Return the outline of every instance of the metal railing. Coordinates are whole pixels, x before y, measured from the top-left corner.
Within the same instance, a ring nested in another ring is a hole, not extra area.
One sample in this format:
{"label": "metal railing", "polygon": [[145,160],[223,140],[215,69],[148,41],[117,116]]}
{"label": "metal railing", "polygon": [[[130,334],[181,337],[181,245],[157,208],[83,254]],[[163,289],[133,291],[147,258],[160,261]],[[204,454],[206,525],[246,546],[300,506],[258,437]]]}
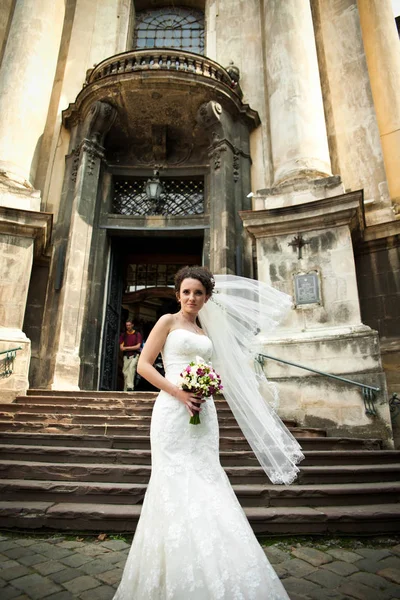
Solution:
{"label": "metal railing", "polygon": [[261,353],[259,353],[256,358],[256,362],[262,367],[264,366],[264,359],[266,358],[305,370],[349,384],[362,388],[362,392],[366,414],[372,416],[376,416],[377,414],[375,406],[376,393],[381,391],[380,388],[372,386],[359,382],[354,381],[346,378],[328,373],[299,364],[269,355]]}
{"label": "metal railing", "polygon": [[0,351],[0,377],[8,377],[13,373],[14,359],[15,361],[17,351],[22,350],[22,347],[15,348],[3,351]]}
{"label": "metal railing", "polygon": [[394,392],[390,398],[389,401],[389,407],[391,415],[393,420],[397,419],[400,413],[400,399],[397,393]]}

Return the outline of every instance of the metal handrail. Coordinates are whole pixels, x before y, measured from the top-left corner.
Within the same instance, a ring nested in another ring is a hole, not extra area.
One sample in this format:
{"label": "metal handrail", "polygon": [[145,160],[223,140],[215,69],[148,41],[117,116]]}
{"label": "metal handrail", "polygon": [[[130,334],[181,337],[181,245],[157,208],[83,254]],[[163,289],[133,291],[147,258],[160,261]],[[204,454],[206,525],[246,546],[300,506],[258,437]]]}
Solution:
{"label": "metal handrail", "polygon": [[0,351],[0,355],[3,354],[7,354],[13,352],[15,352],[19,350],[22,350],[22,347],[19,347],[15,348],[3,351]]}
{"label": "metal handrail", "polygon": [[13,372],[14,359],[15,359],[17,351],[22,350],[22,347],[18,347],[10,349],[4,351],[0,351],[0,355],[6,354],[5,358],[0,357],[0,361],[4,361],[4,369],[0,370],[0,377],[6,377],[10,376]]}
{"label": "metal handrail", "polygon": [[256,361],[262,366],[264,365],[264,358],[266,358],[280,362],[324,376],[363,388],[362,391],[366,414],[376,416],[376,411],[374,403],[376,397],[376,393],[382,390],[379,388],[358,382],[339,376],[325,372],[293,362],[262,353],[257,353]]}

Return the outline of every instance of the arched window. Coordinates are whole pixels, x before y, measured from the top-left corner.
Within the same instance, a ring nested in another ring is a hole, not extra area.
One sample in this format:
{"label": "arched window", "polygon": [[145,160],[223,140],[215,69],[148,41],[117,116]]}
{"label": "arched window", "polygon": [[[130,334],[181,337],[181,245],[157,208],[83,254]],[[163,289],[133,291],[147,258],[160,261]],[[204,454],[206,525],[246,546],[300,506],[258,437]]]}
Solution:
{"label": "arched window", "polygon": [[204,13],[196,9],[168,7],[138,11],[136,14],[136,21],[134,43],[134,48],[138,50],[148,48],[173,48],[185,50],[191,52],[202,54],[204,53]]}

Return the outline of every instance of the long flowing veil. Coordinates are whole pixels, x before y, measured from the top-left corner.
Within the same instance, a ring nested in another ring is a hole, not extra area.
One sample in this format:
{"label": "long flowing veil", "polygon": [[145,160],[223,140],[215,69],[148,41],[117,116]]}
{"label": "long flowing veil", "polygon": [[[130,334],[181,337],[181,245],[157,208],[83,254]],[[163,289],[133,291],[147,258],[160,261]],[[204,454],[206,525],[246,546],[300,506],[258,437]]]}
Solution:
{"label": "long flowing veil", "polygon": [[268,335],[289,311],[292,303],[291,297],[262,282],[232,275],[215,275],[215,289],[213,295],[200,311],[199,316],[203,328],[212,341],[214,348],[213,366],[221,376],[224,389],[224,395],[242,431],[269,478],[273,483],[288,484],[294,481],[299,471],[296,464],[304,458],[299,444],[275,412],[274,405],[277,393],[275,386],[269,383],[263,373],[255,373],[254,360],[259,349],[258,334]]}

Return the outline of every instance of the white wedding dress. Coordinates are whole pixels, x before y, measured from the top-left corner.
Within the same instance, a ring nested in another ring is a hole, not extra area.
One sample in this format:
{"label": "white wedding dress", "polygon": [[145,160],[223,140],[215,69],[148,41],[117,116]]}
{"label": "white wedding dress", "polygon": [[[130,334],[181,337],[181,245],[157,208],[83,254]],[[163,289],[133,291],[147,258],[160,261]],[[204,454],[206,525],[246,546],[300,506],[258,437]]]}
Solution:
{"label": "white wedding dress", "polygon": [[[154,405],[151,426],[152,472],[140,518],[121,582],[113,600],[287,600],[288,596],[255,536],[239,503],[219,460],[219,432],[216,410],[213,399],[209,399],[202,405],[200,425],[189,425],[189,415],[184,405],[162,390]],[[162,352],[167,379],[176,383],[181,371],[198,355],[207,361],[212,361],[212,342],[208,337],[183,329],[175,329],[169,333]]]}

